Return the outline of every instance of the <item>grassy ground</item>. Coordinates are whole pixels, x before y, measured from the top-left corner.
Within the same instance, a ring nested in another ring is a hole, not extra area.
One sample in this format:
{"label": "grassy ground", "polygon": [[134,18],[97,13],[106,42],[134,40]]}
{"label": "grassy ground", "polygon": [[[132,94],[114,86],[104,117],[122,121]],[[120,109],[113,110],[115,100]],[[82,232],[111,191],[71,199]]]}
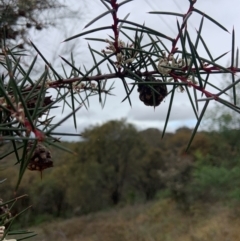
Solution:
{"label": "grassy ground", "polygon": [[121,209],[106,211],[58,222],[43,224],[35,230],[40,234],[33,240],[40,241],[45,241],[49,240],[64,241],[68,240],[75,241],[165,241],[240,241],[240,219],[236,211],[220,205],[209,206],[195,205],[189,213],[184,213],[178,210],[173,202],[168,200],[161,201],[140,205],[125,207]]}

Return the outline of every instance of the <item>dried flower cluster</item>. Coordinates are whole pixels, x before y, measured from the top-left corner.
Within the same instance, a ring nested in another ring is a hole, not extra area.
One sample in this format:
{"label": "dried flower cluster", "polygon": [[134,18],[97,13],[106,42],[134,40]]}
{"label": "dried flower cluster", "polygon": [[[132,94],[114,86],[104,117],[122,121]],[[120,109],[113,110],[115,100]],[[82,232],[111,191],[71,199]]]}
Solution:
{"label": "dried flower cluster", "polygon": [[161,74],[165,76],[169,74],[173,69],[180,69],[182,70],[191,63],[190,59],[187,59],[187,64],[185,60],[180,58],[178,59],[174,58],[174,55],[172,54],[171,53],[169,57],[166,57],[166,53],[164,52],[162,57],[159,58],[158,66],[158,70]]}
{"label": "dried flower cluster", "polygon": [[[11,106],[8,105],[6,99],[3,97],[0,98],[0,106],[7,109],[10,109],[9,113],[13,119],[15,119],[19,122],[23,124],[25,119],[25,113],[21,102],[16,103],[15,101],[15,97],[13,96],[8,95],[9,100],[10,100],[13,105],[14,108],[12,110]],[[1,111],[2,111],[2,107],[0,110]]]}
{"label": "dried flower cluster", "polygon": [[135,59],[136,53],[134,57],[130,58],[127,59],[125,55],[123,53],[122,49],[126,47],[127,48],[132,48],[133,46],[133,44],[128,45],[128,44],[126,45],[124,41],[120,40],[118,42],[118,46],[121,51],[122,52],[117,53],[116,50],[115,45],[114,47],[114,42],[111,41],[107,39],[105,40],[109,45],[106,47],[107,51],[102,49],[102,53],[107,54],[109,54],[116,53],[116,57],[117,61],[116,60],[115,64],[117,68],[121,68],[121,65],[126,64],[132,63]]}
{"label": "dried flower cluster", "polygon": [[75,93],[79,93],[84,90],[86,91],[87,90],[97,91],[96,85],[95,83],[91,83],[88,85],[84,84],[86,83],[80,82],[82,83],[75,83],[71,86],[73,86],[73,91],[74,89]]}

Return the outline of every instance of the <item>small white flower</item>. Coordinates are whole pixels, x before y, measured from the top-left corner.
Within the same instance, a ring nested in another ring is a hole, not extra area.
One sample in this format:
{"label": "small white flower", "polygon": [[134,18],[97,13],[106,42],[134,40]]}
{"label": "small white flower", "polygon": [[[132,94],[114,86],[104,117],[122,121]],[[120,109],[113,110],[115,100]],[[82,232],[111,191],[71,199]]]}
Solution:
{"label": "small white flower", "polygon": [[183,68],[190,65],[189,64],[191,63],[191,59],[187,58],[187,66],[185,61],[185,60],[180,58],[180,59],[176,60],[178,59],[174,58],[173,54],[170,54],[168,58],[167,58],[165,53],[163,53],[163,56],[159,58],[158,67],[159,72],[164,75],[166,75],[170,73],[172,69],[171,68],[167,68],[168,66],[174,68]]}
{"label": "small white flower", "polygon": [[83,89],[87,86],[83,83],[80,83],[80,88]]}
{"label": "small white flower", "polygon": [[0,238],[3,237],[5,228],[5,226],[0,226]]}
{"label": "small white flower", "polygon": [[126,60],[125,59],[124,64],[132,63],[135,59],[136,58],[131,58]]}
{"label": "small white flower", "polygon": [[124,57],[122,54],[123,53],[118,53],[116,57],[117,57],[117,61],[119,65],[120,64],[123,63]]}
{"label": "small white flower", "polygon": [[184,60],[180,58],[177,63],[177,64],[179,68],[184,67],[185,67],[185,61]]}
{"label": "small white flower", "polygon": [[126,46],[124,41],[120,40],[119,40],[118,44],[120,48],[124,48]]}
{"label": "small white flower", "polygon": [[182,93],[185,91],[184,87],[180,85],[178,88],[179,92]]}
{"label": "small white flower", "polygon": [[161,74],[166,75],[172,70],[166,67],[171,66],[168,61],[167,58],[160,58],[159,61],[158,66],[158,70]]}
{"label": "small white flower", "polygon": [[21,102],[20,101],[17,105],[15,104],[16,111],[12,111],[11,116],[21,123],[24,123],[25,119],[25,114],[23,106]]}
{"label": "small white flower", "polygon": [[[117,53],[116,58],[116,64],[115,62],[116,67],[121,68],[121,64],[125,64],[132,63],[135,59],[136,53],[135,56],[133,58],[127,59],[126,60],[126,56],[121,52],[119,53]],[[114,42],[109,40],[109,39],[104,40],[109,44],[106,48],[107,50],[102,49],[102,53],[109,54],[116,53],[116,49],[114,45]],[[120,40],[118,42],[118,46],[121,50],[121,48],[125,48],[126,45],[124,41]],[[129,45],[127,45],[127,47],[132,48],[133,46],[133,44]]]}
{"label": "small white flower", "polygon": [[198,81],[193,77],[195,76],[189,76],[188,80],[192,83],[197,85],[198,83]]}
{"label": "small white flower", "polygon": [[91,88],[96,88],[96,84],[95,83],[91,83]]}
{"label": "small white flower", "polygon": [[[0,237],[1,239],[4,235],[5,226],[0,226]],[[18,241],[15,239],[5,239],[4,237],[3,241]]]}

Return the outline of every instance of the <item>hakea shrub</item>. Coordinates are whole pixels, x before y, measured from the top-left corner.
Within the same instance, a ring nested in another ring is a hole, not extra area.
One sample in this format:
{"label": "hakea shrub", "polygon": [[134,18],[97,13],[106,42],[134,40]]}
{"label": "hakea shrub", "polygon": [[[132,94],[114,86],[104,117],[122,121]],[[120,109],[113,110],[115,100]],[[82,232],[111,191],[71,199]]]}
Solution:
{"label": "hakea shrub", "polygon": [[[176,90],[186,93],[196,116],[197,122],[189,141],[187,148],[189,147],[195,135],[210,101],[215,100],[239,113],[240,109],[236,100],[236,86],[240,81],[236,76],[240,69],[238,65],[238,50],[235,52],[235,35],[233,29],[232,36],[231,62],[229,67],[222,66],[217,62],[227,54],[226,52],[214,59],[202,35],[203,21],[207,19],[223,30],[228,31],[225,27],[209,16],[196,8],[197,0],[189,0],[189,7],[185,13],[164,12],[158,11],[150,12],[150,14],[165,14],[177,16],[176,26],[178,33],[174,38],[152,28],[127,20],[129,13],[122,20],[118,15],[119,8],[133,0],[127,0],[120,2],[116,0],[100,0],[107,10],[84,27],[87,28],[106,15],[112,15],[112,23],[106,26],[88,30],[66,39],[65,43],[73,39],[85,36],[91,33],[96,34],[101,31],[106,30],[112,31],[112,35],[106,39],[87,37],[87,41],[96,41],[105,45],[103,50],[93,48],[89,44],[89,50],[93,60],[93,65],[90,69],[82,68],[75,66],[74,55],[68,60],[62,57],[64,64],[62,73],[56,70],[46,59],[34,43],[30,43],[37,53],[27,69],[19,57],[25,54],[16,48],[11,49],[3,44],[0,59],[1,70],[0,91],[0,134],[1,144],[12,142],[12,148],[1,154],[0,160],[13,153],[16,158],[16,162],[19,166],[19,177],[16,188],[18,187],[26,169],[40,171],[53,166],[53,161],[48,147],[53,146],[70,151],[59,144],[61,135],[79,136],[80,134],[56,132],[56,128],[71,117],[74,128],[77,128],[76,113],[83,107],[87,108],[91,96],[98,95],[100,104],[104,106],[107,96],[112,93],[113,85],[108,84],[109,80],[119,78],[122,82],[126,95],[123,100],[132,104],[131,95],[136,87],[141,101],[146,105],[156,108],[165,98],[169,98],[169,105],[163,132],[164,136],[170,116]],[[210,75],[228,73],[233,80],[224,90],[210,82]],[[191,37],[187,27],[192,14],[197,14],[203,16],[195,37]],[[51,114],[51,110],[60,106],[67,106],[73,110],[53,124],[54,118]],[[37,80],[31,75],[40,56],[45,63],[45,68]],[[233,102],[226,101],[223,97],[229,90],[233,93]],[[198,49],[200,44],[205,48],[208,58],[202,56]],[[103,65],[108,67],[109,73],[103,74],[99,68]],[[203,108],[199,109],[198,105],[200,101],[204,102]],[[56,93],[55,97],[49,94],[50,90],[54,90]],[[213,94],[210,90],[216,89]]]}

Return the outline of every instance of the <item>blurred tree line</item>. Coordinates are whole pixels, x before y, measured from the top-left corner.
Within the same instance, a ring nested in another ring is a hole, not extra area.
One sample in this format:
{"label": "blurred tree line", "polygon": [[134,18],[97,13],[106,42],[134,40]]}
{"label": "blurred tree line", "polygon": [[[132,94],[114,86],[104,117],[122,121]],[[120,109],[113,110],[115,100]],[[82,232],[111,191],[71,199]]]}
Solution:
{"label": "blurred tree line", "polygon": [[[33,204],[33,208],[23,218],[22,225],[37,223],[53,218],[70,217],[110,208],[114,206],[132,205],[159,198],[170,198],[176,201],[184,211],[189,210],[197,202],[213,202],[233,203],[237,206],[240,199],[240,173],[239,130],[223,128],[218,131],[204,132],[198,132],[189,152],[185,153],[186,144],[192,131],[187,128],[180,128],[174,133],[167,133],[164,139],[161,139],[161,132],[156,129],[149,129],[139,132],[135,127],[124,120],[110,121],[100,126],[94,126],[87,129],[82,133],[82,141],[74,143],[63,143],[74,151],[76,155],[57,151],[53,149],[52,152],[55,162],[54,168],[45,171],[41,181],[39,173],[29,171],[24,178],[17,195],[28,193],[29,197],[19,204],[19,210],[24,206]],[[5,160],[4,175],[8,179],[0,188],[0,192],[10,199],[14,196],[14,190],[18,173],[14,167],[6,167],[10,160]],[[226,126],[230,123],[226,122]]]}
{"label": "blurred tree line", "polygon": [[[0,0],[0,47],[11,47],[23,49],[28,49],[26,48],[29,44],[30,30],[40,31],[47,28],[51,26],[57,27],[59,28],[62,24],[62,19],[70,19],[79,18],[79,9],[72,10],[61,0]],[[82,6],[84,5],[84,1],[81,1]],[[61,21],[60,25],[57,20]],[[83,8],[86,8],[86,4]],[[84,14],[81,12],[81,16]]]}

